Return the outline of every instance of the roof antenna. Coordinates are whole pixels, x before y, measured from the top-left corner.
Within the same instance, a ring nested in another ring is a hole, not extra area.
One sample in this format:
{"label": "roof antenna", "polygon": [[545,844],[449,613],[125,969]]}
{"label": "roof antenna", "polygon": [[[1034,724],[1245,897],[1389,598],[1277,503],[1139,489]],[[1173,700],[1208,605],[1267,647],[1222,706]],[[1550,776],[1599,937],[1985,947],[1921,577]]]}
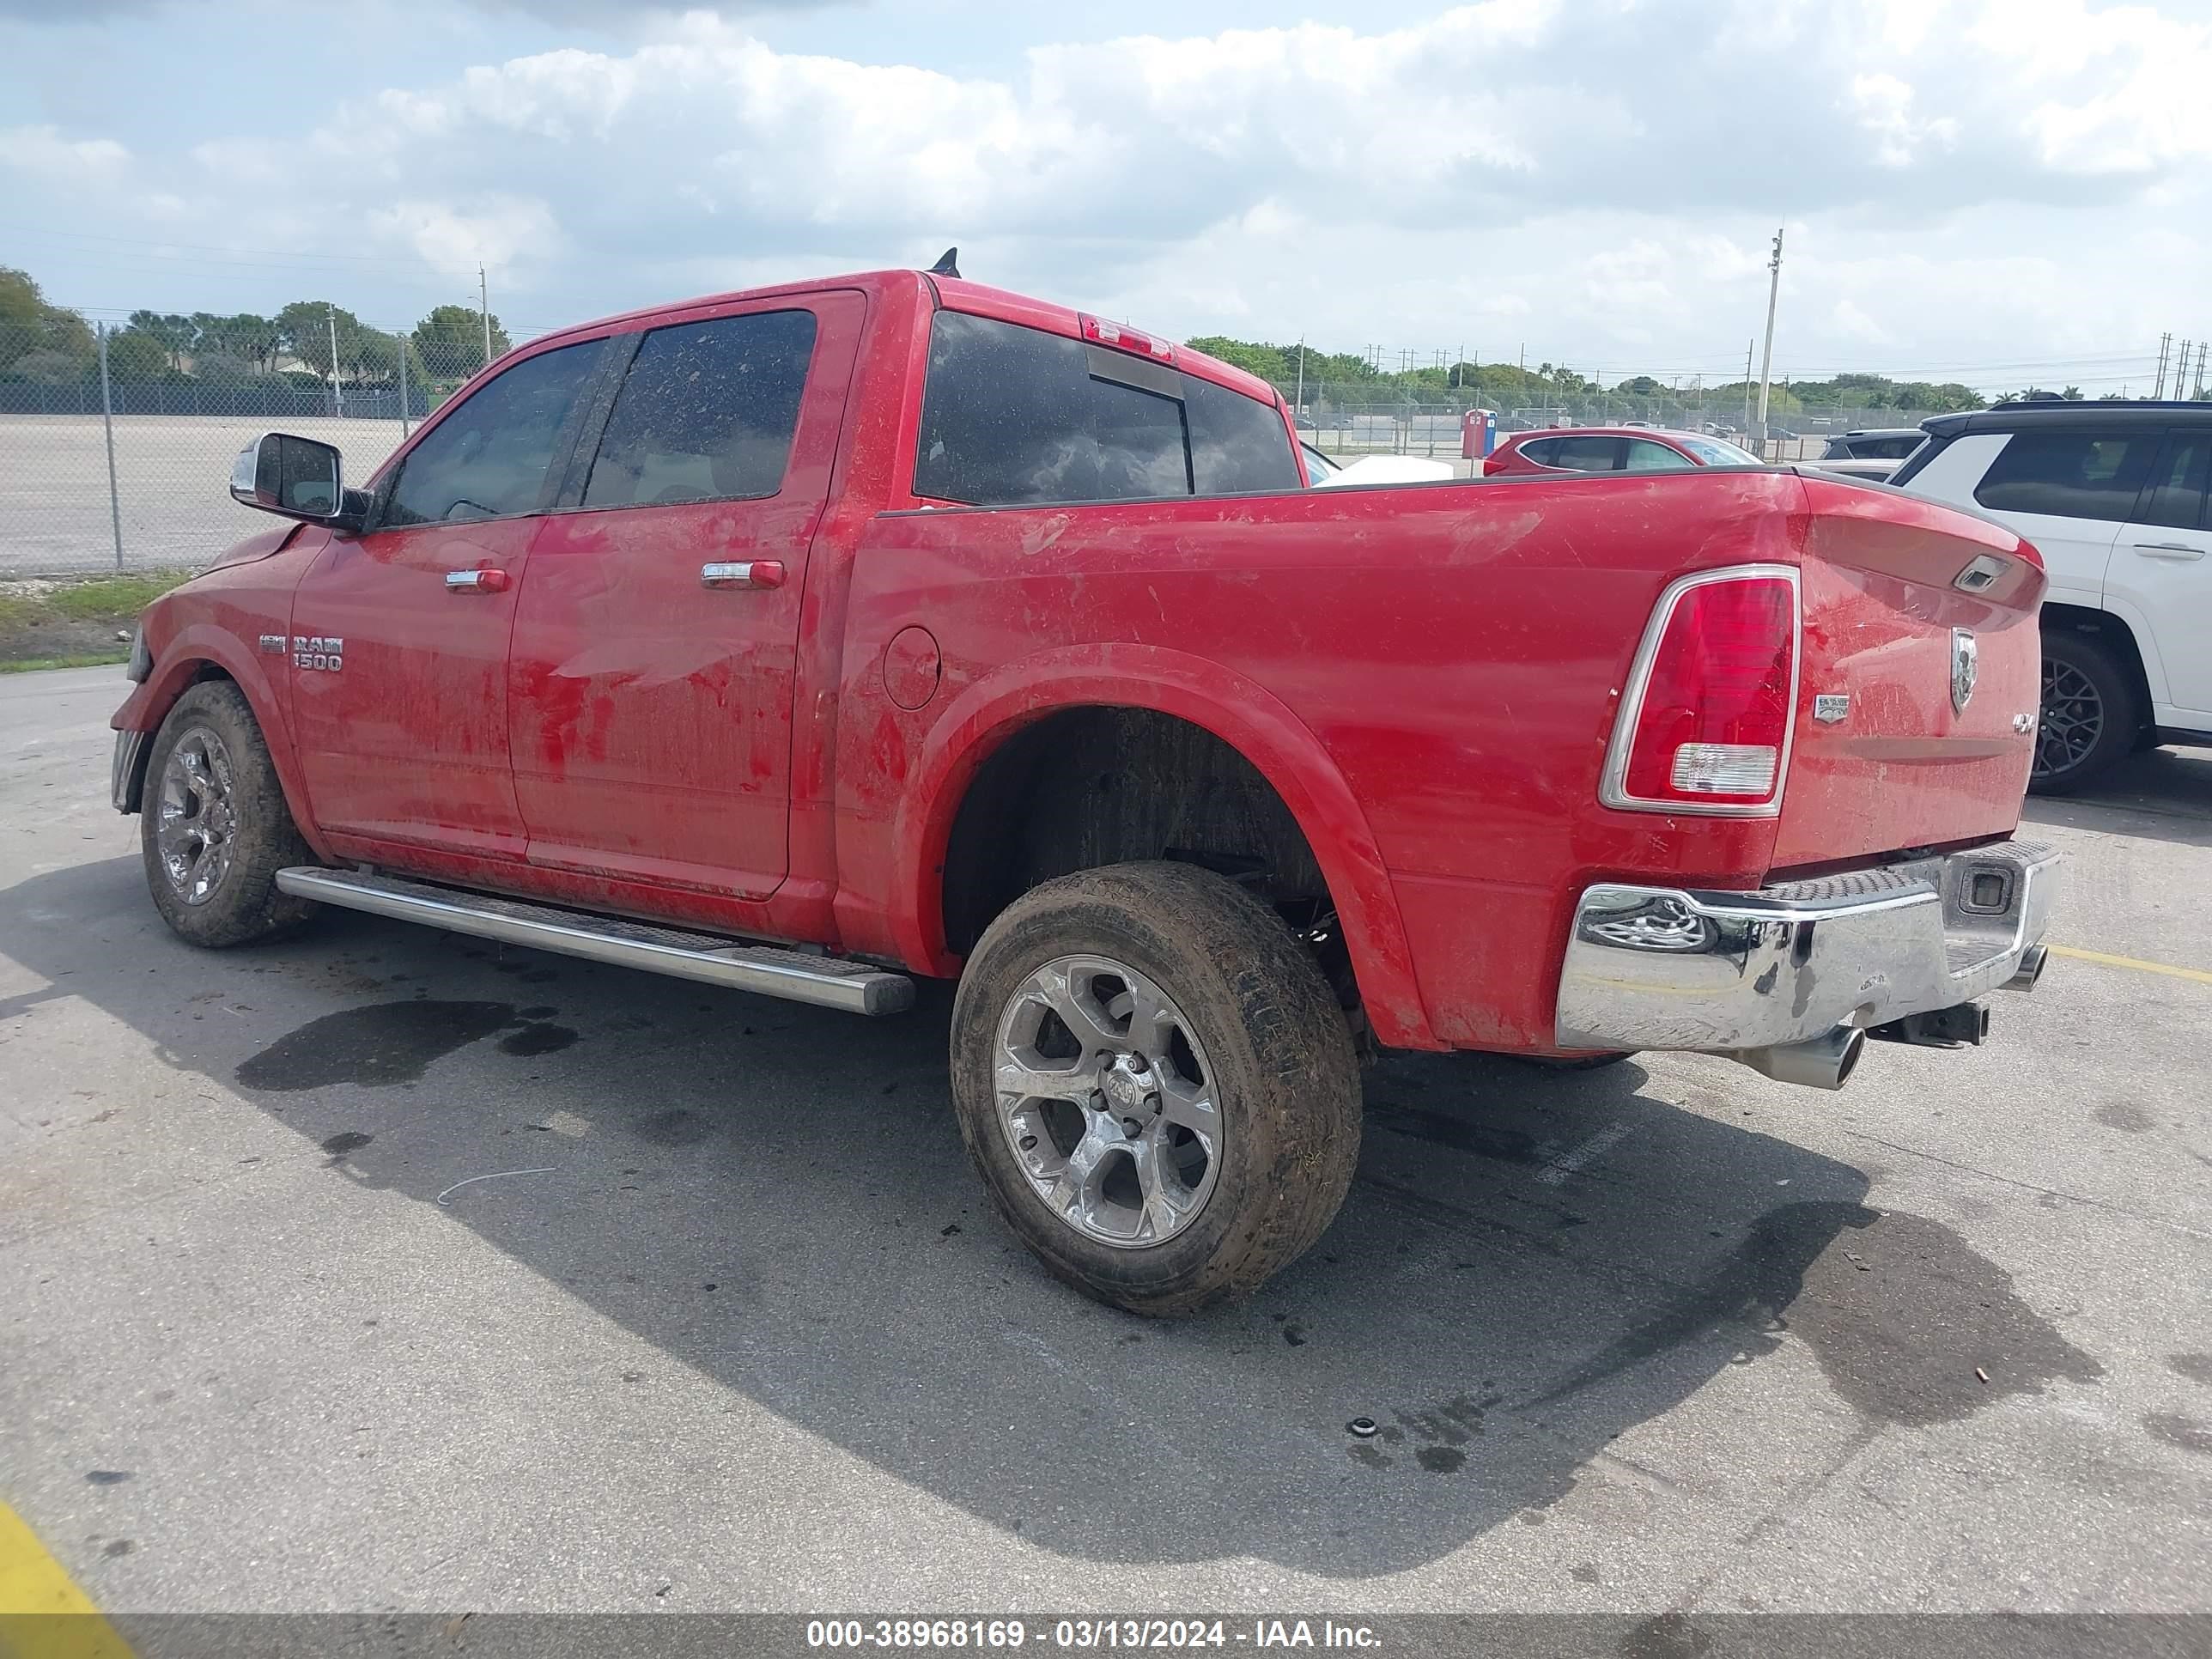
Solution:
{"label": "roof antenna", "polygon": [[947,248],[934,264],[928,268],[927,275],[959,278],[960,274],[957,265],[957,246]]}

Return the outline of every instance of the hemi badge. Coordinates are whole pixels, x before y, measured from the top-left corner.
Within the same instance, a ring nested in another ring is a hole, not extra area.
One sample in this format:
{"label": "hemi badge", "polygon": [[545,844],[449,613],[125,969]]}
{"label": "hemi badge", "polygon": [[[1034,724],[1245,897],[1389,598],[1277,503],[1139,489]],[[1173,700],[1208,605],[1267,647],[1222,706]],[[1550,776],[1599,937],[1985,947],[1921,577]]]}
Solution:
{"label": "hemi badge", "polygon": [[1828,724],[1842,722],[1849,714],[1850,700],[1849,694],[1817,694],[1814,704],[1814,716],[1817,721]]}
{"label": "hemi badge", "polygon": [[286,651],[288,643],[287,636],[280,634],[263,634],[258,636],[259,647],[263,652],[274,654],[282,654]]}

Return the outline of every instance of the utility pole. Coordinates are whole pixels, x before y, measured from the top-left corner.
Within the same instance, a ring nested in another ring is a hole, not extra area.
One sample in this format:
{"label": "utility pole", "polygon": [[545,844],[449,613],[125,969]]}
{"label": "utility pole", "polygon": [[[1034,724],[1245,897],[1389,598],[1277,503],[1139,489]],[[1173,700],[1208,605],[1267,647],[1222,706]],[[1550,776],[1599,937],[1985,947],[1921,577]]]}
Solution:
{"label": "utility pole", "polygon": [[1302,336],[1298,343],[1297,394],[1294,408],[1294,426],[1297,415],[1303,412],[1305,346]]}
{"label": "utility pole", "polygon": [[1744,435],[1751,435],[1753,401],[1753,384],[1751,377],[1752,362],[1755,342],[1747,341],[1746,374],[1744,382]]}
{"label": "utility pole", "polygon": [[484,266],[479,266],[480,311],[485,363],[489,364],[492,357],[492,342],[488,305],[488,287]]}
{"label": "utility pole", "polygon": [[96,325],[103,411],[103,421],[111,504],[111,518],[117,570],[124,568],[124,549],[119,520],[119,501],[112,431],[112,397],[109,368],[108,327],[103,321]]}
{"label": "utility pole", "polygon": [[2163,398],[2167,363],[2172,337],[2170,331],[2162,333],[2152,400],[2156,401]]}
{"label": "utility pole", "polygon": [[1758,415],[1756,430],[1760,458],[1766,459],[1765,451],[1772,342],[1778,289],[1778,276],[1782,261],[1784,231],[1778,228],[1773,242],[1772,256],[1770,264],[1770,301],[1766,323],[1765,351],[1761,362]]}
{"label": "utility pole", "polygon": [[395,331],[395,341],[397,350],[397,378],[402,441],[405,440],[409,432],[409,409],[410,397],[407,374],[407,357],[410,346],[410,337],[404,331]]}
{"label": "utility pole", "polygon": [[338,377],[338,353],[334,309],[326,309],[332,365],[331,377],[334,411],[337,417],[342,418],[343,415],[343,393]]}

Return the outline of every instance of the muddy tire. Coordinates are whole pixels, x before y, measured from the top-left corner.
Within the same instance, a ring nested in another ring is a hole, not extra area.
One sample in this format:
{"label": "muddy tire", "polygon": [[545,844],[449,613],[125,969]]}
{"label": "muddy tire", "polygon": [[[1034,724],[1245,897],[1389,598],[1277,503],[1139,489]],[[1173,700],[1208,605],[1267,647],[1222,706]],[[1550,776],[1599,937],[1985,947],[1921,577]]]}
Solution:
{"label": "muddy tire", "polygon": [[1054,1275],[1103,1302],[1152,1316],[1193,1315],[1250,1292],[1316,1243],[1341,1204],[1358,1154],[1360,1074],[1341,1009],[1311,956],[1271,910],[1224,878],[1187,865],[1146,861],[1084,872],[1037,886],[995,918],[969,958],[957,991],[951,1029],[951,1086],[963,1139],[1001,1215]]}
{"label": "muddy tire", "polygon": [[155,736],[148,761],[142,811],[142,853],[155,906],[177,935],[198,946],[223,947],[276,938],[300,927],[318,907],[276,890],[274,877],[284,866],[316,861],[292,820],[260,728],[243,693],[228,681],[210,680],[190,687],[173,706]]}

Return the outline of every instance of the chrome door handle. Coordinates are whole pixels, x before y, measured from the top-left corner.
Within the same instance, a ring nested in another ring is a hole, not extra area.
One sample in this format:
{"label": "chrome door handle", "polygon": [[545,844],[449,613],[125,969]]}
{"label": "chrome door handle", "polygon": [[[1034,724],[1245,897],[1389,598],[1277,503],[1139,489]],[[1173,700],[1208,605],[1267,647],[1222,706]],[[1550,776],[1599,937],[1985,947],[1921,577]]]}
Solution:
{"label": "chrome door handle", "polygon": [[702,586],[719,589],[738,587],[769,589],[780,587],[785,581],[785,568],[781,561],[760,560],[745,562],[710,562],[702,565],[700,578]]}
{"label": "chrome door handle", "polygon": [[450,592],[493,592],[504,591],[509,583],[507,572],[495,568],[450,569],[444,575],[444,586]]}
{"label": "chrome door handle", "polygon": [[2138,543],[2133,544],[2136,550],[2150,556],[2178,562],[2195,562],[2205,557],[2205,550],[2200,547],[2185,544],[2159,543]]}

